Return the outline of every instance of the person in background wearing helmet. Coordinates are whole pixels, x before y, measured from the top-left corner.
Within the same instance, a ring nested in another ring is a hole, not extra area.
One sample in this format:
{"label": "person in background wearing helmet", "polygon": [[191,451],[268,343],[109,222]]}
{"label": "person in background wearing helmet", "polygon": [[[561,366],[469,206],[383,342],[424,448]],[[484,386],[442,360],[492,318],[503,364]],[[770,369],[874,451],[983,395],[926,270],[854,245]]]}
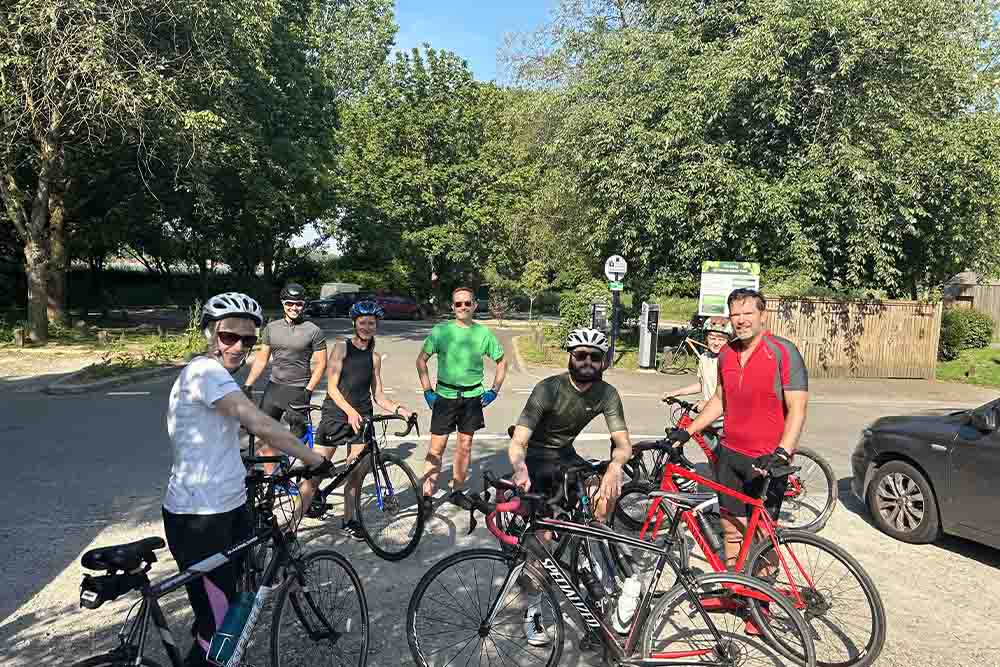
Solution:
{"label": "person in background wearing helmet", "polygon": [[[381,356],[375,353],[375,337],[378,321],[384,317],[384,310],[375,301],[360,301],[352,306],[349,313],[354,325],[354,335],[333,345],[327,365],[327,395],[323,404],[322,418],[315,449],[328,459],[332,457],[337,447],[343,444],[350,444],[346,463],[353,461],[362,451],[368,438],[373,437],[374,433],[362,434],[361,427],[363,419],[374,414],[373,403],[386,410],[407,418],[413,415],[412,411],[388,399],[384,393],[381,375]],[[348,480],[344,492],[344,514],[340,530],[354,540],[364,540],[364,533],[354,516],[354,499],[360,488],[364,471],[359,467]],[[303,483],[301,488],[304,505],[308,507],[316,488],[311,480]]]}
{"label": "person in background wearing helmet", "polygon": [[[261,346],[257,353],[252,367],[244,383],[244,390],[248,397],[252,397],[252,388],[270,361],[272,366],[270,378],[260,404],[260,409],[277,421],[287,412],[289,404],[310,404],[312,393],[321,380],[326,366],[326,343],[324,334],[317,325],[302,318],[306,296],[305,289],[300,285],[290,282],[282,289],[280,296],[284,315],[282,319],[271,322],[264,328],[261,339]],[[305,423],[297,417],[291,420],[292,432],[301,439],[306,431]],[[257,450],[263,456],[274,455],[273,451],[266,444]]]}
{"label": "person in background wearing helmet", "polygon": [[[207,340],[207,352],[189,361],[171,388],[166,422],[172,448],[173,462],[162,509],[166,539],[180,571],[249,537],[252,526],[246,505],[245,470],[240,453],[239,426],[266,438],[274,447],[312,467],[329,465],[320,455],[301,445],[290,432],[251,403],[232,377],[242,366],[257,339],[256,332],[263,320],[259,303],[244,294],[232,292],[214,296],[206,302],[200,323]],[[206,651],[230,601],[234,598],[241,564],[237,556],[232,562],[185,586],[195,617],[192,632],[196,639],[184,665],[207,665]]]}
{"label": "person in background wearing helmet", "polygon": [[[726,317],[711,317],[705,321],[703,328],[706,333],[706,345],[708,349],[699,354],[697,373],[698,382],[664,394],[662,401],[672,397],[700,393],[702,398],[696,403],[696,409],[700,412],[715,393],[718,385],[718,358],[721,351],[733,338],[732,325]],[[718,431],[723,428],[724,415],[710,425]],[[714,438],[706,433],[705,438]],[[682,429],[687,424],[681,424]],[[714,445],[718,445],[717,440]]]}
{"label": "person in background wearing helmet", "polygon": [[[617,389],[602,379],[609,347],[608,339],[602,332],[592,329],[576,329],[569,334],[565,345],[569,353],[568,372],[546,378],[536,385],[527,401],[514,429],[508,452],[513,471],[513,481],[523,490],[551,497],[561,490],[566,468],[585,461],[575,450],[574,441],[583,429],[599,414],[603,415],[614,446],[611,461],[596,493],[588,491],[593,500],[596,519],[607,522],[621,491],[623,480],[623,466],[631,459],[632,447],[625,420],[622,402]],[[524,618],[524,631],[529,643],[537,647],[550,641],[542,617],[540,600],[536,599],[526,610]]]}
{"label": "person in background wearing helmet", "polygon": [[[451,432],[458,431],[458,444],[454,457],[452,473],[452,495],[461,494],[468,473],[474,432],[485,426],[483,409],[496,399],[506,376],[507,365],[503,348],[491,330],[473,320],[477,305],[473,291],[467,287],[457,287],[452,294],[452,304],[456,319],[437,324],[425,340],[416,361],[419,379],[428,406],[432,409],[431,440],[425,463],[422,506],[426,517],[433,513],[432,497],[436,489],[444,452]],[[488,391],[483,384],[483,356],[488,356],[497,363],[494,381]],[[436,387],[432,388],[427,362],[435,353],[438,357]]]}

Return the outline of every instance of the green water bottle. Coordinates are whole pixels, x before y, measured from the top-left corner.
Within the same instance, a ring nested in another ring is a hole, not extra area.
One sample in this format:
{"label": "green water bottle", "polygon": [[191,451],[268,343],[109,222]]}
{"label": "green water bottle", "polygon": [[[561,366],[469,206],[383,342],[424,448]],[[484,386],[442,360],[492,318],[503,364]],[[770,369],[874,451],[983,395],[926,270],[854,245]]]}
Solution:
{"label": "green water bottle", "polygon": [[212,664],[221,666],[226,664],[233,654],[238,641],[252,610],[255,599],[255,593],[238,593],[234,601],[230,604],[221,626],[212,637],[207,657]]}

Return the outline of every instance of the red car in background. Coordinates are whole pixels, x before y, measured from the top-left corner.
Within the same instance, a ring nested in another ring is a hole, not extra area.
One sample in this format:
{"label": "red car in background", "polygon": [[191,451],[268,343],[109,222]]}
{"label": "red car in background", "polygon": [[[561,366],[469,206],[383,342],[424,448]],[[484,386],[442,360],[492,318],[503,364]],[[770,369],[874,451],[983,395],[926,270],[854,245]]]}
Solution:
{"label": "red car in background", "polygon": [[414,320],[421,319],[422,315],[420,306],[414,298],[398,296],[378,295],[374,299],[384,309],[387,318],[404,319],[410,319]]}

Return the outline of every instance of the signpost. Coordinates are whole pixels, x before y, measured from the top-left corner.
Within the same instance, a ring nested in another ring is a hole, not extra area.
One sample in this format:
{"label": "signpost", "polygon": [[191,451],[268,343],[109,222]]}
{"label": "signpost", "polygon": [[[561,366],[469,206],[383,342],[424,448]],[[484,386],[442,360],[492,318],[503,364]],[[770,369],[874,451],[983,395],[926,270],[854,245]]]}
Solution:
{"label": "signpost", "polygon": [[699,304],[699,315],[706,316],[728,316],[727,298],[733,290],[741,288],[759,289],[760,271],[760,263],[721,261],[704,261],[702,265]]}
{"label": "signpost", "polygon": [[609,353],[610,357],[609,366],[614,364],[615,345],[619,330],[619,319],[620,295],[623,288],[622,280],[627,272],[627,261],[619,255],[612,255],[605,261],[605,274],[609,282],[609,288],[612,292],[612,326]]}

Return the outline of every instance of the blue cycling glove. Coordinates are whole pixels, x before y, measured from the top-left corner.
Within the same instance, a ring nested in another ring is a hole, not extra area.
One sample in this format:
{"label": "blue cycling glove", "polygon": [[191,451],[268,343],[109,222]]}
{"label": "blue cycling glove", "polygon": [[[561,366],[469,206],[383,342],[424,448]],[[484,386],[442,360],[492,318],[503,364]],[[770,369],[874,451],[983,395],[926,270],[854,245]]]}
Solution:
{"label": "blue cycling glove", "polygon": [[481,402],[483,407],[485,407],[492,403],[498,397],[498,392],[492,389],[489,389],[484,392],[481,397]]}
{"label": "blue cycling glove", "polygon": [[437,393],[433,390],[429,389],[424,391],[424,397],[427,404],[429,408],[433,409],[434,403],[438,398]]}

